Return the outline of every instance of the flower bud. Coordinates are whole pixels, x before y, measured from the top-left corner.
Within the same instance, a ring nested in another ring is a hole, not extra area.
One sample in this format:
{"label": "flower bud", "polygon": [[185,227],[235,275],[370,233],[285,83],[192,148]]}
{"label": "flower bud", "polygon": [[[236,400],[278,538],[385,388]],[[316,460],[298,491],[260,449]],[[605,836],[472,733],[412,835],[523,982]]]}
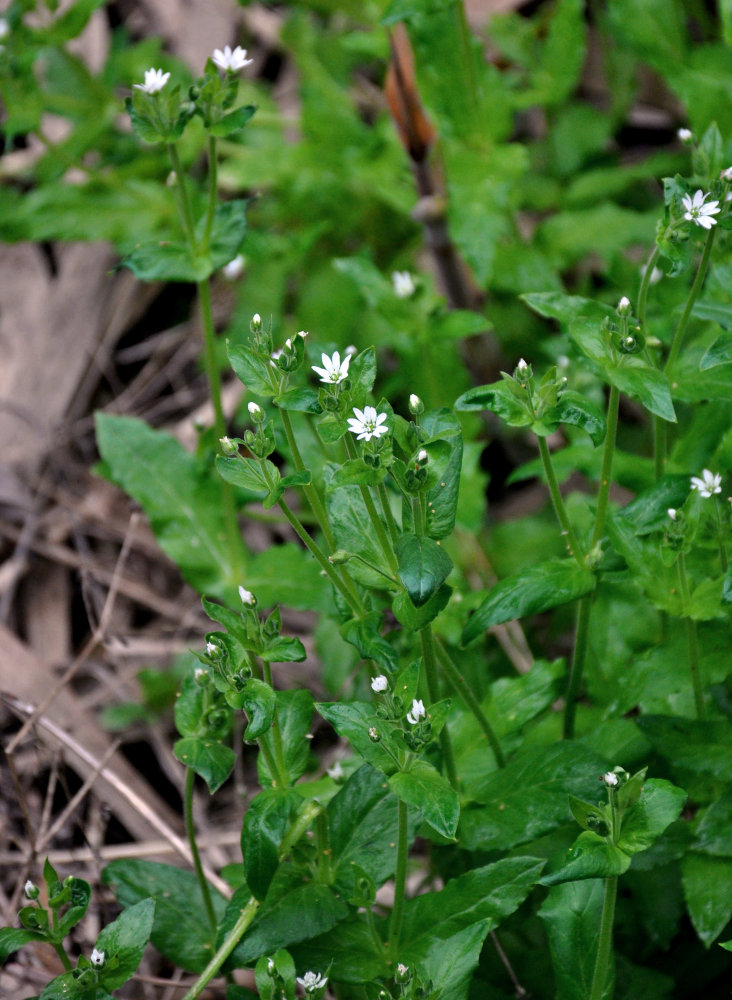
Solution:
{"label": "flower bud", "polygon": [[378,675],[371,680],[371,689],[376,693],[381,693],[387,690],[389,686],[387,677],[384,675]]}
{"label": "flower bud", "polygon": [[238,591],[241,600],[244,605],[250,607],[255,607],[257,603],[256,597],[249,591],[240,584]]}
{"label": "flower bud", "polygon": [[27,899],[31,900],[35,900],[38,898],[40,891],[38,887],[28,878],[24,886],[24,893]]}
{"label": "flower bud", "polygon": [[248,411],[254,422],[259,423],[264,420],[264,412],[260,406],[254,401],[249,401],[247,405]]}
{"label": "flower bud", "polygon": [[617,786],[619,782],[618,775],[611,771],[604,774],[601,779],[606,786],[613,788]]}
{"label": "flower bud", "polygon": [[414,415],[418,415],[424,412],[424,405],[420,397],[415,394],[410,394],[409,401],[409,406],[410,412]]}
{"label": "flower bud", "polygon": [[219,442],[222,452],[226,456],[232,456],[238,454],[238,446],[227,436],[220,438]]}
{"label": "flower bud", "polygon": [[626,316],[630,315],[632,311],[632,307],[629,299],[625,296],[623,296],[618,303],[616,312],[620,316]]}
{"label": "flower bud", "polygon": [[370,727],[368,730],[368,734],[369,738],[372,742],[376,743],[380,741],[380,736],[377,729],[374,727]]}
{"label": "flower bud", "polygon": [[679,128],[677,131],[677,137],[682,143],[686,145],[690,144],[693,140],[693,134],[691,130],[687,128]]}
{"label": "flower bud", "polygon": [[105,951],[94,948],[91,954],[90,959],[92,965],[98,967],[103,965],[105,961]]}
{"label": "flower bud", "polygon": [[673,508],[668,508],[667,513],[669,517],[672,521],[676,521],[678,515],[678,511]]}
{"label": "flower bud", "polygon": [[347,551],[342,549],[338,549],[329,556],[329,562],[333,565],[341,565],[347,563],[352,558],[352,554]]}
{"label": "flower bud", "polygon": [[411,972],[408,966],[402,963],[398,963],[395,975],[395,979],[397,983],[407,983],[411,978]]}
{"label": "flower bud", "polygon": [[260,315],[257,313],[255,313],[252,318],[250,324],[250,329],[252,333],[256,333],[262,330],[262,321]]}
{"label": "flower bud", "polygon": [[223,276],[229,281],[234,281],[241,277],[244,272],[245,266],[245,260],[243,255],[239,254],[225,265],[222,269]]}

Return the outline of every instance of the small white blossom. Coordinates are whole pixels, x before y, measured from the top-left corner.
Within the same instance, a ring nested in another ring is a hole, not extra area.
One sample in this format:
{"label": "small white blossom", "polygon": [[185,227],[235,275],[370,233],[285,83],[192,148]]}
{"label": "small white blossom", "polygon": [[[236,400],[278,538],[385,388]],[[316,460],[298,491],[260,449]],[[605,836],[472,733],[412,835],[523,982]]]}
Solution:
{"label": "small white blossom", "polygon": [[419,396],[413,393],[409,397],[409,406],[413,413],[419,410],[422,404],[422,402]]}
{"label": "small white blossom", "polygon": [[215,49],[212,56],[213,61],[217,67],[225,71],[237,72],[253,62],[253,59],[246,59],[247,51],[238,46],[233,50],[227,44],[223,51],[219,49]]}
{"label": "small white blossom", "polygon": [[397,971],[400,976],[403,976],[409,971],[408,966],[403,963],[398,963],[397,967]]}
{"label": "small white blossom", "polygon": [[222,273],[225,278],[230,281],[234,281],[241,277],[244,271],[245,265],[245,258],[239,253],[238,255],[226,264],[222,269]]}
{"label": "small white blossom", "polygon": [[218,654],[219,650],[219,646],[215,642],[207,641],[206,646],[206,653],[212,656]]}
{"label": "small white blossom", "polygon": [[358,349],[355,345],[351,344],[346,347],[344,352],[344,356],[348,357],[349,356],[353,356],[358,353]]}
{"label": "small white blossom", "polygon": [[336,761],[326,772],[331,779],[337,781],[342,779],[345,773],[340,761]]}
{"label": "small white blossom", "polygon": [[254,606],[256,603],[256,599],[252,592],[249,591],[240,585],[238,591],[240,598],[243,604],[249,606]]}
{"label": "small white blossom", "polygon": [[685,144],[690,143],[693,138],[693,134],[691,130],[687,128],[679,128],[677,131],[677,136],[680,141]]}
{"label": "small white blossom", "polygon": [[712,217],[721,211],[718,200],[704,204],[709,195],[698,188],[693,197],[687,194],[682,197],[682,205],[686,210],[683,217],[708,230],[718,221]]}
{"label": "small white blossom", "polygon": [[620,300],[617,307],[617,311],[619,315],[628,315],[631,310],[631,304],[629,299],[627,296],[623,296]]}
{"label": "small white blossom", "polygon": [[252,316],[251,324],[257,327],[261,326],[261,318],[260,314],[256,313]]}
{"label": "small white blossom", "polygon": [[517,370],[520,375],[523,376],[528,372],[529,366],[527,362],[522,358],[520,358],[517,365]]}
{"label": "small white blossom", "polygon": [[720,473],[713,473],[707,469],[703,469],[701,477],[691,477],[691,488],[698,491],[700,496],[704,498],[710,498],[713,494],[717,494],[721,493],[721,487],[722,479]]}
{"label": "small white blossom", "polygon": [[385,422],[387,418],[387,413],[377,413],[375,407],[367,406],[362,410],[356,407],[352,408],[355,416],[348,419],[349,431],[357,435],[357,440],[363,440],[370,441],[372,437],[377,438],[389,432]]}
{"label": "small white blossom", "polygon": [[100,966],[104,964],[105,958],[105,951],[94,948],[91,954],[90,959],[92,965],[96,966]]}
{"label": "small white blossom", "polygon": [[310,367],[321,377],[322,382],[330,384],[338,384],[347,378],[350,361],[350,355],[346,355],[342,363],[341,361],[340,354],[337,350],[330,358],[325,354],[322,354],[322,368],[314,365]]}
{"label": "small white blossom", "polygon": [[422,463],[427,461],[429,456],[425,449],[421,449],[418,453],[417,458],[418,462]]}
{"label": "small white blossom", "polygon": [[254,417],[260,415],[262,412],[261,407],[257,403],[253,401],[249,401],[247,405],[248,411],[250,415]]}
{"label": "small white blossom", "polygon": [[300,330],[302,331],[298,331],[297,336],[301,337],[303,339],[307,338],[309,335],[309,331]]}
{"label": "small white blossom", "polygon": [[378,675],[371,680],[371,687],[374,692],[379,693],[386,691],[388,688],[388,678],[384,675]]}
{"label": "small white blossom", "polygon": [[722,170],[720,174],[720,179],[728,182],[732,182],[732,165]]}
{"label": "small white blossom", "polygon": [[269,958],[267,962],[267,968],[270,975],[275,972],[275,963],[273,959]]}
{"label": "small white blossom", "polygon": [[408,713],[406,717],[408,722],[412,725],[416,725],[421,718],[426,718],[426,711],[422,700],[413,699],[412,708],[410,713]]}
{"label": "small white blossom", "polygon": [[27,898],[32,899],[36,894],[36,887],[32,881],[29,878],[24,885],[24,893]]}
{"label": "small white blossom", "polygon": [[608,772],[603,775],[602,780],[606,786],[611,787],[616,787],[619,782],[618,776],[613,772]]}
{"label": "small white blossom", "polygon": [[413,279],[411,275],[408,271],[394,271],[392,275],[392,280],[394,291],[397,297],[402,298],[408,298],[412,296],[416,287]]}
{"label": "small white blossom", "polygon": [[297,982],[304,988],[306,993],[312,993],[325,987],[327,983],[328,979],[320,974],[312,971],[307,971],[303,977],[297,977]]}
{"label": "small white blossom", "polygon": [[162,69],[151,68],[145,72],[143,84],[134,84],[133,87],[141,90],[150,95],[152,95],[162,90],[170,77],[170,72],[164,73]]}
{"label": "small white blossom", "polygon": [[673,508],[668,508],[667,511],[668,517],[674,522],[677,518],[677,510]]}
{"label": "small white blossom", "polygon": [[380,739],[379,733],[376,727],[369,727],[368,732],[369,738],[374,742],[378,742]]}

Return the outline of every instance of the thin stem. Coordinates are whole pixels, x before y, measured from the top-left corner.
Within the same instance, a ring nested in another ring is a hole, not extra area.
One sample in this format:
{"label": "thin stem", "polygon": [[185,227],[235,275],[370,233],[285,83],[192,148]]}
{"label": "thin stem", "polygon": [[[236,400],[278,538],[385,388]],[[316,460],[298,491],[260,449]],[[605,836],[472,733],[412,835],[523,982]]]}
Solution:
{"label": "thin stem", "polygon": [[392,546],[396,545],[399,536],[399,532],[393,514],[386,489],[383,483],[380,483],[377,488],[380,504],[384,515],[391,540]]}
{"label": "thin stem", "polygon": [[663,371],[668,371],[674,364],[682,344],[683,336],[694,304],[703,284],[707,271],[716,232],[716,227],[712,227],[707,236],[698,269],[681,317],[673,337],[668,357]]}
{"label": "thin stem", "polygon": [[605,879],[605,891],[599,936],[599,942],[590,995],[590,1000],[602,1000],[609,971],[609,963],[612,945],[612,936],[618,879],[616,875]]}
{"label": "thin stem", "polygon": [[372,939],[378,950],[383,955],[385,955],[386,951],[384,943],[379,934],[375,924],[374,915],[372,910],[369,906],[365,911],[368,926]]}
{"label": "thin stem", "polygon": [[[398,566],[392,545],[374,505],[369,486],[360,485],[359,489],[380,546],[383,554],[393,573],[397,574]],[[345,442],[347,455],[351,459],[356,459],[357,455],[352,441],[346,435]]]}
{"label": "thin stem", "polygon": [[217,921],[209,886],[204,874],[196,839],[193,812],[193,797],[195,777],[195,772],[188,766],[186,772],[184,800],[184,808],[185,822],[188,840],[194,865],[195,872],[213,936],[215,941],[218,929]]}
{"label": "thin stem", "polygon": [[[302,487],[305,496],[315,516],[330,549],[334,551],[337,546],[327,513],[318,493],[310,484]],[[279,411],[296,471],[303,471],[305,467],[293,429],[289,413],[283,409]]]}
{"label": "thin stem", "polygon": [[436,640],[436,646],[438,661],[445,675],[457,694],[460,695],[478,723],[481,730],[489,742],[495,758],[497,766],[501,768],[505,767],[506,761],[499,741],[479,702],[473,693],[464,677],[440,641]]}
{"label": "thin stem", "polygon": [[637,305],[637,316],[641,327],[641,331],[645,337],[646,311],[647,298],[653,272],[656,263],[660,255],[660,247],[656,244],[650,256],[645,269],[639,290]]}
{"label": "thin stem", "polygon": [[607,511],[614,453],[616,441],[620,392],[615,386],[611,384],[607,414],[607,423],[601,470],[600,483],[595,520],[591,543],[591,548],[597,544],[603,535]]}
{"label": "thin stem", "polygon": [[719,502],[717,497],[715,496],[713,501],[716,521],[718,530],[718,543],[719,555],[722,572],[726,573],[728,569],[728,559],[726,549],[724,542],[725,533],[722,521]]}
{"label": "thin stem", "polygon": [[398,805],[397,864],[396,862],[394,903],[389,928],[389,954],[392,961],[397,961],[400,941],[405,895],[408,848],[408,806],[399,798]]}
{"label": "thin stem", "polygon": [[[705,719],[705,709],[701,673],[696,622],[685,614],[684,619],[687,641],[687,645],[697,719]],[[680,591],[685,611],[688,606],[690,595],[684,553],[681,552],[677,561],[677,572]]]}
{"label": "thin stem", "polygon": [[197,256],[197,247],[195,237],[195,225],[193,213],[181,162],[176,145],[171,143],[167,146],[171,164],[176,176],[176,188],[179,193],[179,198],[181,205],[184,229],[189,243],[192,255]]}
{"label": "thin stem", "polygon": [[412,510],[415,532],[418,536],[422,536],[424,533],[424,520],[422,507],[419,496],[412,496]]}
{"label": "thin stem", "polygon": [[553,506],[569,551],[574,557],[580,566],[584,566],[583,554],[569,520],[554,469],[550,451],[544,437],[538,435],[539,450]]}
{"label": "thin stem", "polygon": [[564,714],[563,733],[563,739],[573,739],[577,700],[581,687],[586,657],[592,601],[592,593],[580,599],[578,606],[574,649],[568,684]]}
{"label": "thin stem", "polygon": [[326,885],[330,884],[332,878],[331,857],[332,851],[330,847],[329,824],[328,817],[325,812],[321,812],[317,817],[315,821],[315,837],[317,848],[317,865],[318,881]]}
{"label": "thin stem", "polygon": [[[439,691],[437,679],[437,672],[438,668],[435,642],[431,624],[427,624],[419,633],[426,683],[430,702],[435,703],[439,698]],[[440,734],[440,742],[442,754],[448,778],[453,789],[458,790],[458,774],[452,745],[446,725]]]}
{"label": "thin stem", "polygon": [[209,251],[218,193],[217,186],[217,163],[216,138],[210,134],[208,142],[209,187],[207,208],[201,249],[204,254]]}
{"label": "thin stem", "polygon": [[53,947],[61,961],[66,971],[72,971],[73,966],[61,942],[52,942]]}
{"label": "thin stem", "polygon": [[[195,1000],[219,971],[221,967],[232,952],[256,916],[260,903],[255,897],[251,897],[245,906],[240,910],[240,914],[234,926],[197,980],[184,996],[182,1000]],[[312,802],[306,804],[288,832],[282,840],[278,854],[280,861],[284,859],[291,848],[301,837],[322,809],[318,803]]]}

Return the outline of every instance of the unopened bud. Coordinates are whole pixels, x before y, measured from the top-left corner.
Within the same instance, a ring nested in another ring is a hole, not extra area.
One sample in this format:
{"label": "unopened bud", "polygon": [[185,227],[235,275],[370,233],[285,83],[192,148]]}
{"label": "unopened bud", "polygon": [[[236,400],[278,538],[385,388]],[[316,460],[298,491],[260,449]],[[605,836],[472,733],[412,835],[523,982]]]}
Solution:
{"label": "unopened bud", "polygon": [[238,591],[241,600],[244,605],[252,607],[256,606],[256,597],[249,591],[240,585]]}
{"label": "unopened bud", "polygon": [[691,130],[687,128],[679,128],[677,131],[677,136],[680,141],[685,144],[690,144],[693,140],[693,134]]}
{"label": "unopened bud", "polygon": [[223,454],[227,456],[232,456],[238,454],[238,446],[227,436],[220,438],[219,443]]}
{"label": "unopened bud", "polygon": [[35,900],[38,898],[40,890],[30,879],[26,881],[24,888],[24,893],[27,899],[31,900]]}
{"label": "unopened bud", "polygon": [[254,401],[249,401],[247,405],[248,412],[255,423],[261,423],[264,419],[264,412],[260,406]]}
{"label": "unopened bud", "polygon": [[620,316],[625,316],[630,315],[632,309],[630,301],[627,296],[623,296],[618,303],[617,308],[617,314]]}
{"label": "unopened bud", "polygon": [[261,316],[257,313],[255,313],[252,318],[250,324],[250,329],[252,333],[259,332],[262,328],[262,323]]}
{"label": "unopened bud", "polygon": [[667,513],[669,518],[673,521],[677,520],[677,515],[678,513],[676,509],[672,508],[668,508]]}
{"label": "unopened bud", "polygon": [[377,729],[374,727],[369,727],[368,733],[370,740],[375,743],[380,741],[380,736]]}
{"label": "unopened bud", "polygon": [[424,410],[424,405],[420,397],[415,394],[410,394],[409,401],[409,406],[410,412],[414,415],[420,415]]}

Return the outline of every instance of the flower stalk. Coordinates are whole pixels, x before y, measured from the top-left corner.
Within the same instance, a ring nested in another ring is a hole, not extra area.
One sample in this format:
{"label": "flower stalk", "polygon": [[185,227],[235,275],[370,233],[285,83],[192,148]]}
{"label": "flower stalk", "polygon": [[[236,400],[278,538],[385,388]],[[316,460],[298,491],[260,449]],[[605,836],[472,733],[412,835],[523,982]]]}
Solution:
{"label": "flower stalk", "polygon": [[186,770],[184,797],[184,812],[186,831],[194,865],[194,869],[214,940],[218,930],[216,916],[208,882],[204,874],[196,838],[193,811],[193,797],[195,778],[195,772],[189,766]]}

